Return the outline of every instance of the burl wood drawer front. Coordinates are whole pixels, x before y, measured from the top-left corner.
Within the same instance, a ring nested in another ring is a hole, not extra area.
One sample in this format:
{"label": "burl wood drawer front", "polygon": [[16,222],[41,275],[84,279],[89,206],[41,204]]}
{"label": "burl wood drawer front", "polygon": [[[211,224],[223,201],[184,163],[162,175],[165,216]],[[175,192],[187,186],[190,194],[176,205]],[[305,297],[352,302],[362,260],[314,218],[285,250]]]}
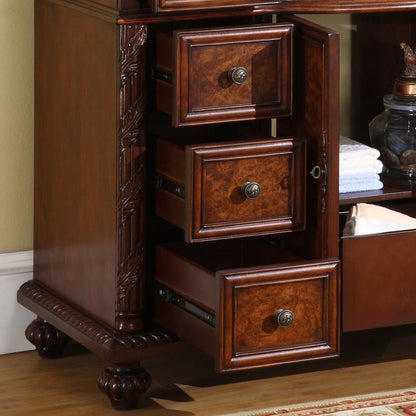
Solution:
{"label": "burl wood drawer front", "polygon": [[184,148],[163,140],[157,141],[157,171],[161,176],[178,185],[178,189],[184,186],[183,197],[163,189],[156,191],[156,214],[184,229],[186,242],[190,242],[301,230],[305,225],[305,142],[289,139],[278,139],[189,145]]}
{"label": "burl wood drawer front", "polygon": [[218,319],[219,341],[221,348],[219,359],[219,369],[229,369],[250,367],[283,361],[287,362],[302,359],[336,355],[338,342],[337,308],[337,265],[333,261],[265,267],[261,269],[238,270],[217,272],[219,294],[217,310],[219,314]]}
{"label": "burl wood drawer front", "polygon": [[[278,24],[274,25],[261,25],[230,28],[177,31],[173,33],[173,77],[172,122],[174,126],[242,120],[290,115],[292,110],[292,24]],[[166,101],[170,101],[166,96],[158,99],[159,107],[166,112]],[[158,89],[166,89],[163,81],[158,84]],[[165,37],[161,34],[161,42],[166,43]],[[166,51],[166,47],[159,46],[159,50]],[[166,55],[160,58],[166,63]]]}
{"label": "burl wood drawer front", "polygon": [[[180,248],[159,246],[157,250],[157,264],[156,279],[163,287],[165,302],[159,299],[156,305],[156,319],[158,323],[177,333],[187,341],[204,350],[215,357],[218,371],[225,371],[336,356],[338,352],[339,320],[339,299],[338,262],[334,260],[316,261],[294,260],[287,254],[285,263],[265,264],[268,259],[282,260],[285,256],[277,246],[273,257],[272,248],[257,243],[258,247],[226,250],[222,248],[194,246],[188,253],[185,245]],[[222,266],[228,266],[233,262],[238,268],[221,269]],[[170,289],[174,294],[166,297]],[[242,257],[250,258],[245,263]],[[253,266],[257,259],[259,265]]]}
{"label": "burl wood drawer front", "polygon": [[342,239],[343,309],[343,331],[346,332],[416,323],[416,311],[414,297],[416,290],[416,284],[414,262],[416,242],[416,231],[404,231],[400,232],[354,237],[346,237]]}

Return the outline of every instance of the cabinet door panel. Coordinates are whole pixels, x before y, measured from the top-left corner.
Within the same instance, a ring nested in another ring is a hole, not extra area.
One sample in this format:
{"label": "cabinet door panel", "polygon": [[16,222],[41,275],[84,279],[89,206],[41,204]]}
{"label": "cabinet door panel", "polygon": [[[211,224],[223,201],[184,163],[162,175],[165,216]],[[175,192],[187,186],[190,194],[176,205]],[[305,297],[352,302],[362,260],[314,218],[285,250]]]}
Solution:
{"label": "cabinet door panel", "polygon": [[317,179],[308,173],[307,186],[307,228],[302,240],[289,236],[292,247],[306,257],[338,257],[338,198],[339,122],[339,34],[299,18],[290,18],[295,25],[294,54],[294,118],[277,120],[277,135],[291,135],[300,139],[305,139],[307,144],[307,173],[313,170]]}

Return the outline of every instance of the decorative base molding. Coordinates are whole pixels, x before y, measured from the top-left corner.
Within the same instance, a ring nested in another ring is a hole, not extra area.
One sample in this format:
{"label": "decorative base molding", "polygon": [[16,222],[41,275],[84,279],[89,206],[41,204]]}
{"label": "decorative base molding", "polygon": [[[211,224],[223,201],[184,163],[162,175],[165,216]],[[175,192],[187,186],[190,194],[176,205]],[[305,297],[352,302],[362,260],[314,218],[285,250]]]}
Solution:
{"label": "decorative base molding", "polygon": [[60,331],[103,358],[113,363],[119,363],[132,362],[155,354],[155,350],[162,348],[179,341],[177,336],[167,331],[157,327],[146,330],[130,333],[118,332],[104,326],[78,311],[40,286],[34,281],[30,281],[23,284],[18,291],[18,301]]}
{"label": "decorative base molding", "polygon": [[0,315],[0,354],[5,354],[30,350],[34,349],[33,345],[26,340],[25,336],[25,329],[36,316],[32,313],[17,303],[16,294],[20,286],[25,282],[33,278],[33,251],[20,252],[0,254],[0,303],[2,312]]}

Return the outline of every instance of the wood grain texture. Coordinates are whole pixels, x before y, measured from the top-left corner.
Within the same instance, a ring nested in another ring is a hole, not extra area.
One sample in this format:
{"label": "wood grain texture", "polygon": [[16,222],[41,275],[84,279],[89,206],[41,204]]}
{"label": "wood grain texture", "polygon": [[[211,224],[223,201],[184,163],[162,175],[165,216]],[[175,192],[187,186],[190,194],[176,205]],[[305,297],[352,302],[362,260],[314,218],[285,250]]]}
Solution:
{"label": "wood grain texture", "polygon": [[[205,240],[222,236],[231,236],[302,230],[304,226],[305,205],[304,170],[304,148],[302,142],[297,142],[290,139],[238,142],[233,143],[196,146],[188,146],[186,150],[186,164],[190,170],[187,178],[188,204],[187,221],[185,229],[185,237],[187,241]],[[261,188],[260,195],[255,199],[246,198],[240,188],[247,182],[257,182]]]}
{"label": "wood grain texture", "polygon": [[[179,186],[185,186],[185,200],[164,190],[156,190],[156,214],[185,230],[185,241],[190,242],[202,241],[242,236],[298,231],[305,227],[305,143],[290,138],[274,140],[238,141],[181,146],[170,140],[157,139],[156,171]],[[248,199],[240,188],[247,182],[257,182],[262,190],[256,199]]]}
{"label": "wood grain texture", "polygon": [[[36,69],[35,217],[35,278],[86,312],[118,330],[133,331],[142,328],[142,312],[144,305],[144,167],[145,152],[143,123],[145,68],[143,44],[146,38],[146,26],[117,26],[93,16],[39,0],[37,4]],[[118,113],[119,117],[114,118],[107,115]],[[54,19],[59,22],[59,29],[53,23]],[[48,42],[53,37],[57,42]]]}
{"label": "wood grain texture", "polygon": [[[259,239],[256,244],[238,244],[233,246],[232,242],[211,244],[203,250],[187,250],[184,244],[172,244],[157,248],[157,281],[174,291],[176,295],[180,296],[210,313],[215,313],[215,328],[186,311],[182,307],[157,297],[156,306],[156,322],[177,333],[188,342],[215,356],[217,370],[226,371],[337,356],[340,352],[339,337],[340,332],[339,317],[339,284],[338,265],[336,261],[316,262],[299,261],[292,263],[294,255],[279,253],[280,248]],[[291,310],[295,317],[293,325],[288,328],[282,328],[273,321],[273,315],[279,308]],[[234,259],[234,269],[224,269],[226,257]]]}
{"label": "wood grain texture", "polygon": [[[329,262],[322,263],[299,263],[235,270],[217,272],[218,286],[220,293],[217,300],[217,329],[219,333],[220,351],[217,357],[217,368],[221,370],[230,370],[298,361],[337,356],[340,352],[339,339],[340,328],[338,306],[339,283],[337,262]],[[291,311],[294,317],[292,325],[287,328],[280,327],[273,319],[273,315],[279,308]]]}
{"label": "wood grain texture", "polygon": [[[52,325],[102,358],[115,363],[129,362],[140,359],[149,354],[154,354],[156,347],[161,347],[178,341],[177,336],[159,328],[155,328],[135,333],[124,333],[114,331],[100,324],[79,312],[32,281],[28,281],[20,288],[18,294],[18,302],[46,319],[48,323],[44,325],[43,321],[35,322],[35,327]],[[55,346],[60,347],[65,337],[57,335]],[[31,342],[36,341],[32,336],[31,324],[28,328],[28,337]],[[45,331],[39,336],[49,337]],[[42,341],[40,348],[48,344]]]}
{"label": "wood grain texture", "polygon": [[279,13],[342,13],[359,12],[363,13],[389,11],[411,11],[416,9],[413,0],[345,0],[341,1],[331,0],[324,2],[320,2],[308,0],[285,0],[277,2],[270,0],[249,0],[245,1],[235,0],[106,0],[48,0],[51,2],[65,4],[70,7],[101,13],[107,13],[108,17],[112,16],[120,24],[131,24],[178,20],[194,19],[198,16],[211,17],[217,17],[225,13],[229,15],[257,15]]}
{"label": "wood grain texture", "polygon": [[[292,26],[287,24],[254,26],[175,31],[173,35],[174,52],[173,57],[173,95],[172,122],[174,126],[221,122],[290,115],[292,110]],[[243,84],[237,85],[228,78],[228,71],[235,67],[244,67],[248,72],[248,78]]]}
{"label": "wood grain texture", "polygon": [[416,284],[412,269],[413,249],[416,239],[416,232],[411,231],[407,232],[389,233],[381,235],[360,236],[342,239],[343,290],[342,294],[343,306],[343,331],[357,331],[366,329],[408,324],[416,322],[416,312],[411,294],[416,290]]}
{"label": "wood grain texture", "polygon": [[291,135],[305,139],[307,143],[307,170],[308,174],[316,165],[325,173],[320,175],[318,179],[314,179],[309,173],[307,177],[307,227],[300,240],[289,235],[287,240],[296,251],[310,258],[338,257],[338,204],[339,110],[339,34],[299,18],[290,17],[295,24],[295,71],[294,78],[295,94],[294,103],[296,110],[294,117],[290,119],[277,119],[277,135]]}
{"label": "wood grain texture", "polygon": [[117,119],[107,114],[117,114],[117,92],[114,81],[117,77],[118,29],[115,25],[76,10],[44,0],[38,0],[35,4],[36,33],[35,80],[35,172],[34,243],[34,274],[35,280],[74,304],[81,310],[114,328],[115,323],[114,303],[116,298],[115,274],[117,261],[116,206],[117,173],[116,158]]}
{"label": "wood grain texture", "polygon": [[279,13],[337,13],[360,12],[395,11],[414,10],[415,6],[411,0],[350,0],[337,1],[333,0],[322,2],[307,0],[283,0],[279,2],[263,0],[249,0],[242,2],[238,0],[194,0],[190,1],[182,0],[149,0],[153,11],[158,12],[200,11],[209,10],[226,10],[240,8],[266,10],[271,13],[275,12]]}

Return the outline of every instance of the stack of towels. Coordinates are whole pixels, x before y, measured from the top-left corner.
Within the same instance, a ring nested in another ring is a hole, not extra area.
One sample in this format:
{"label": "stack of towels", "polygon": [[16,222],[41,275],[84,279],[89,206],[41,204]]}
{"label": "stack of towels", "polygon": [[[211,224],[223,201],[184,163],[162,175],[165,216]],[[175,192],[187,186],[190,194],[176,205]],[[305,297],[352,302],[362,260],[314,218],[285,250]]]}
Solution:
{"label": "stack of towels", "polygon": [[380,180],[379,174],[382,172],[382,163],[379,159],[380,153],[377,149],[370,147],[341,135],[340,140],[339,169],[339,193],[376,190],[380,189],[384,186]]}
{"label": "stack of towels", "polygon": [[359,203],[351,208],[343,231],[343,236],[352,236],[372,234],[395,231],[414,229],[416,228],[416,219],[396,211],[383,207],[372,204],[363,203]]}

